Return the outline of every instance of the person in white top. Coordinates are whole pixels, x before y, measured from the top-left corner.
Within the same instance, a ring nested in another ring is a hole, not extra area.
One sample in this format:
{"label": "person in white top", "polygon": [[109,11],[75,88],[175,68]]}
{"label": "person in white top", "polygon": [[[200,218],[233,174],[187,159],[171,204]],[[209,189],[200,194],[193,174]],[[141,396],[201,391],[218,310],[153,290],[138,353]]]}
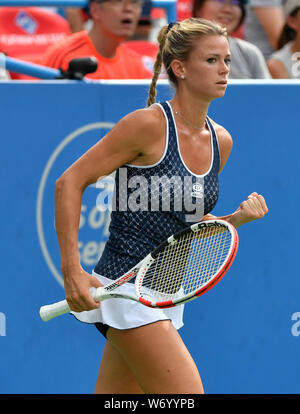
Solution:
{"label": "person in white top", "polygon": [[229,78],[234,79],[267,79],[271,78],[266,62],[261,52],[258,47],[251,43],[239,38],[230,35],[240,28],[244,21],[246,12],[245,7],[246,0],[193,0],[193,16],[210,20],[218,23],[227,29],[228,39],[231,56],[231,61]]}
{"label": "person in white top", "polygon": [[262,52],[266,60],[268,60],[271,54],[275,51],[279,36],[284,24],[283,0],[249,0],[246,7],[245,30],[244,29],[245,40],[246,40],[256,45]]}
{"label": "person in white top", "polygon": [[300,0],[287,0],[284,6],[284,10],[286,17],[286,22],[279,39],[277,49],[270,57],[267,63],[271,74],[273,78],[279,78],[300,79]]}

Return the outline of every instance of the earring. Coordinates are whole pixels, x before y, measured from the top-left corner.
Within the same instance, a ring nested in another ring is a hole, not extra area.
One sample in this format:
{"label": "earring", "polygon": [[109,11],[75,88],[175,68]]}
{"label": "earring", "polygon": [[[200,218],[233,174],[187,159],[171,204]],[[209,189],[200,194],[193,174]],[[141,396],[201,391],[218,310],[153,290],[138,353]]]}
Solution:
{"label": "earring", "polygon": [[185,79],[185,75],[183,73],[181,76],[181,79]]}

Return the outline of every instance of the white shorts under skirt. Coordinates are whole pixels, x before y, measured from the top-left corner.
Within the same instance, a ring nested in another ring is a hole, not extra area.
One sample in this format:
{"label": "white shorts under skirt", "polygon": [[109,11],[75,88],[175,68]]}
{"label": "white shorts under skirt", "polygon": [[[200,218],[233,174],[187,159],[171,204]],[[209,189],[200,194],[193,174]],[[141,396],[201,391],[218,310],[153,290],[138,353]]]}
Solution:
{"label": "white shorts under skirt", "polygon": [[[183,317],[184,305],[180,305],[175,307],[164,309],[153,309],[132,300],[119,298],[113,298],[102,301],[99,308],[91,311],[75,312],[71,312],[79,321],[87,323],[93,323],[100,322],[111,327],[118,329],[129,329],[138,327],[162,320],[170,320],[177,330],[183,326]],[[125,291],[134,294],[134,283],[125,283],[124,285],[118,288],[118,291]],[[104,285],[111,283],[111,279],[99,275],[93,272],[93,275]]]}

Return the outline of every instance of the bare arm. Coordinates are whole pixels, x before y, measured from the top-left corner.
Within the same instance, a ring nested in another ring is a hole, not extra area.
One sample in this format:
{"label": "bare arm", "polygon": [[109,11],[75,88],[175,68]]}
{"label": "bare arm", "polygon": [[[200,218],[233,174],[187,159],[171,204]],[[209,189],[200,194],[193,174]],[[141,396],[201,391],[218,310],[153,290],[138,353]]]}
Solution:
{"label": "bare arm", "polygon": [[248,196],[248,199],[242,202],[237,210],[233,213],[225,216],[217,217],[210,214],[203,217],[202,221],[207,220],[216,219],[216,218],[227,221],[237,228],[242,225],[247,223],[264,217],[268,212],[268,208],[266,204],[265,200],[263,196],[254,192]]}
{"label": "bare arm", "polygon": [[90,295],[89,288],[101,286],[97,279],[84,271],[80,264],[78,249],[78,234],[82,195],[86,187],[100,178],[106,176],[124,164],[133,161],[144,154],[144,148],[148,146],[155,133],[155,122],[156,118],[151,116],[150,110],[140,110],[125,117],[103,138],[72,165],[57,181],[55,189],[55,222],[61,257],[61,267],[64,278],[66,298],[72,310],[79,312],[83,310],[94,309],[100,305]]}
{"label": "bare arm", "polygon": [[70,26],[71,31],[74,33],[74,32],[78,32],[82,30],[84,30],[84,23],[80,8],[71,8],[71,7],[65,9],[65,14],[67,19]]}
{"label": "bare arm", "polygon": [[227,162],[233,147],[233,141],[231,136],[227,130],[221,126],[215,123],[214,122],[216,131],[218,137],[218,141],[220,156],[220,164],[219,173],[222,171]]}
{"label": "bare arm", "polygon": [[283,13],[281,9],[277,7],[253,7],[253,10],[257,18],[264,29],[270,44],[275,50],[277,47],[277,43],[281,32],[284,25],[284,17]]}
{"label": "bare arm", "polygon": [[283,64],[279,61],[275,59],[269,59],[267,63],[269,70],[271,74],[272,78],[277,79],[287,79],[290,77],[289,76]]}

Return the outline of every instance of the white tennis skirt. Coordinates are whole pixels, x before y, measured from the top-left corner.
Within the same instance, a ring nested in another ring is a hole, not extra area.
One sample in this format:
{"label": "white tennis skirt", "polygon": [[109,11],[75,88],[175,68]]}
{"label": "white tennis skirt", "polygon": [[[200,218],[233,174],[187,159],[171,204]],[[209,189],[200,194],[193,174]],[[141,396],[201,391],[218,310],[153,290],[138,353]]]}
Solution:
{"label": "white tennis skirt", "polygon": [[[102,301],[99,308],[90,311],[76,312],[71,312],[79,321],[92,324],[98,322],[100,322],[116,329],[128,329],[135,328],[162,320],[170,320],[173,325],[177,330],[183,326],[183,319],[184,305],[179,305],[171,308],[163,309],[153,309],[132,300],[120,298],[112,298]],[[122,291],[134,294],[134,284],[128,282],[118,288],[119,293]],[[104,286],[112,282],[112,280],[97,274],[94,271],[93,274]]]}

